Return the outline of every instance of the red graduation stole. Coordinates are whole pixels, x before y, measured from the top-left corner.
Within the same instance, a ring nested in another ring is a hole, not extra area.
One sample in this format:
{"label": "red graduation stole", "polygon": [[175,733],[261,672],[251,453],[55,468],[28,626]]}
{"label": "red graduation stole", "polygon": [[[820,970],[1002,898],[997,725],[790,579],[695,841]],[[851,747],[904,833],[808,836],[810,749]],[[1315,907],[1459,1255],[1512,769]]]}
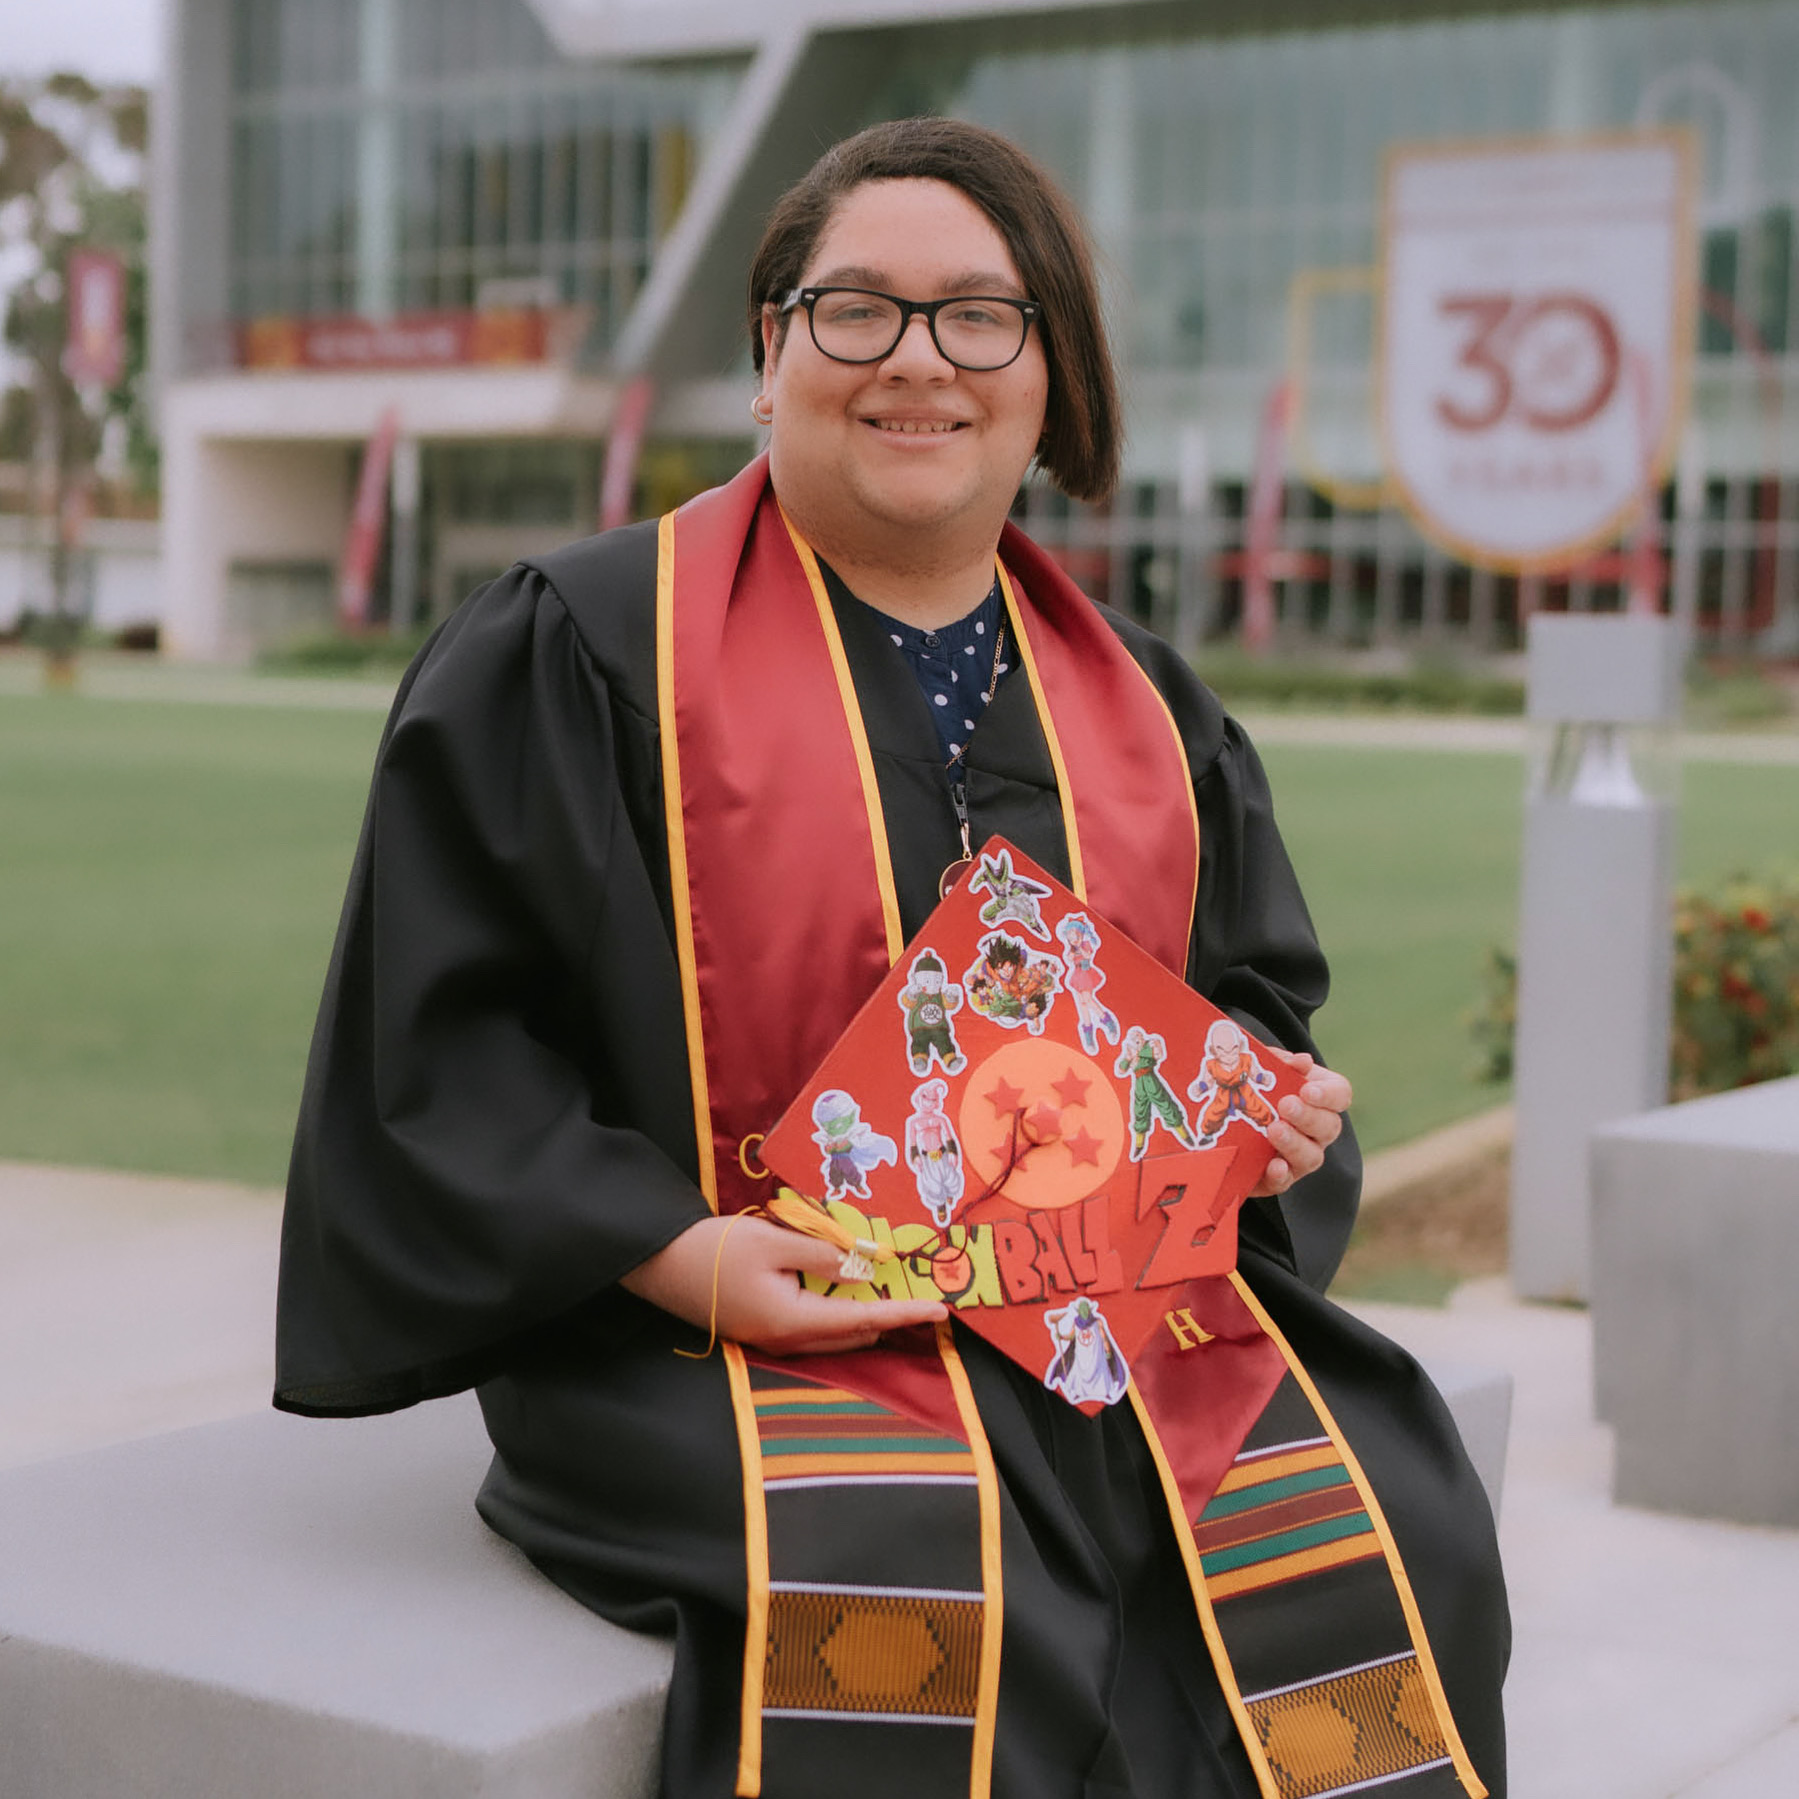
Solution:
{"label": "red graduation stole", "polygon": [[[716,1211],[735,1212],[761,1197],[744,1145],[776,1120],[905,948],[874,767],[835,618],[813,554],[784,520],[763,460],[660,522],[657,609],[658,698],[673,900],[702,1188]],[[874,1760],[903,1755],[919,1792],[989,1792],[1003,1611],[997,1477],[950,1328],[940,1325],[934,1343],[781,1363],[725,1344],[744,1473],[749,1592],[737,1793],[751,1799],[786,1764],[844,1755],[842,1791]],[[1249,1289],[1233,1273],[1170,1291],[1200,1326],[1137,1357],[1129,1397],[1155,1457],[1215,1667],[1266,1799],[1302,1799],[1401,1777],[1417,1799],[1485,1794],[1456,1734],[1404,1571],[1368,1482],[1304,1372]],[[1058,780],[1073,891],[1178,975],[1185,968],[1201,851],[1191,778],[1177,730],[1159,694],[1087,598],[1023,535],[1008,525],[998,555],[1009,616]],[[1308,1577],[1359,1566],[1386,1634],[1350,1667],[1312,1667],[1304,1628],[1270,1633],[1265,1607],[1305,1607]],[[1284,1645],[1247,1668],[1231,1642]]]}

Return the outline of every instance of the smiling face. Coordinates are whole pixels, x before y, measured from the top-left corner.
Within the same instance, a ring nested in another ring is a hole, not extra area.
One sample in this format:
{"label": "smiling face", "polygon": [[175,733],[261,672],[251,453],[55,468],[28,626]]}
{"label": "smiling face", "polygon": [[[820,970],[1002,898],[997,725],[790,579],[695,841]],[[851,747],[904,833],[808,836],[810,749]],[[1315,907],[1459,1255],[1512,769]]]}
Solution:
{"label": "smiling face", "polygon": [[[765,391],[772,403],[771,470],[775,491],[799,530],[830,559],[904,567],[990,554],[1043,431],[1049,374],[1036,325],[1018,359],[1004,369],[976,373],[958,369],[939,354],[922,317],[913,316],[894,351],[878,364],[836,363],[816,348],[801,308],[782,323],[770,307],[764,311]],[[957,189],[937,180],[902,179],[868,182],[845,197],[826,226],[804,271],[803,284],[866,287],[917,300],[980,293],[1028,298],[1004,238],[986,214]]]}

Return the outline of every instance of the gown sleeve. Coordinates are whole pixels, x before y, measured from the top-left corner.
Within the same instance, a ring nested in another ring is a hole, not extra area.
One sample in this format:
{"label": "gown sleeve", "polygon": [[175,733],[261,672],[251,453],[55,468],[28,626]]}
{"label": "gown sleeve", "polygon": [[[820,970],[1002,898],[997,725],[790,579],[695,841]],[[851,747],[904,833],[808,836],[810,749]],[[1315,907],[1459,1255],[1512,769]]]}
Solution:
{"label": "gown sleeve", "polygon": [[[1167,701],[1193,772],[1201,841],[1200,874],[1187,982],[1260,1039],[1296,1052],[1318,1053],[1310,1022],[1329,994],[1329,971],[1276,822],[1267,776],[1248,736],[1169,644],[1108,610],[1108,619]],[[1321,1167],[1279,1197],[1251,1202],[1241,1214],[1244,1244],[1280,1262],[1320,1293],[1329,1285],[1347,1246],[1359,1203],[1362,1159],[1349,1118]]]}
{"label": "gown sleeve", "polygon": [[[1291,1050],[1318,1053],[1309,1022],[1329,993],[1329,970],[1276,823],[1269,786],[1259,758],[1240,725],[1225,717],[1216,757],[1195,775],[1202,834],[1201,875],[1190,982],[1259,1038]],[[1320,1293],[1330,1284],[1347,1246],[1359,1203],[1362,1161],[1351,1122],[1346,1116],[1341,1136],[1327,1149],[1323,1166],[1281,1195],[1244,1208],[1245,1240],[1284,1263]]]}
{"label": "gown sleeve", "polygon": [[288,1187],[278,1297],[276,1406],[315,1415],[384,1411],[470,1386],[495,1371],[522,1336],[586,1303],[604,1303],[615,1281],[708,1212],[697,1186],[677,967],[654,878],[655,723],[625,689],[653,694],[653,672],[605,669],[547,578],[521,567],[474,597],[427,646],[404,682],[384,736],[308,1063]]}

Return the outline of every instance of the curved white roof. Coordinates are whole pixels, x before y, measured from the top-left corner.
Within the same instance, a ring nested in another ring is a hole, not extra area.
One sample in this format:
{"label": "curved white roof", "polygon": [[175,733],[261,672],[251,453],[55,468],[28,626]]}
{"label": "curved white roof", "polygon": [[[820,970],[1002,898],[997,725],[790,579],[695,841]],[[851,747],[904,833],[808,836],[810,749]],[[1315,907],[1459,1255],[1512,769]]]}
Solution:
{"label": "curved white roof", "polygon": [[1056,10],[1095,10],[1137,4],[1142,0],[758,0],[751,6],[740,0],[528,0],[555,42],[567,55],[629,57],[750,50],[796,30],[850,29],[938,19],[962,19]]}

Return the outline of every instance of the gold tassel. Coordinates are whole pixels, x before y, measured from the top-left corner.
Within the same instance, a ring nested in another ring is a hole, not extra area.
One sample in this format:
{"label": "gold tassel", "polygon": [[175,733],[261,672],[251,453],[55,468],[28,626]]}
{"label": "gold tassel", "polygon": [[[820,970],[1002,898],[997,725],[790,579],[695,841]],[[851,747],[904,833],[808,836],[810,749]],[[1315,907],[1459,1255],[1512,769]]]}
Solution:
{"label": "gold tassel", "polygon": [[897,1259],[897,1253],[890,1244],[884,1245],[870,1238],[858,1237],[832,1215],[822,1203],[783,1186],[768,1203],[767,1212],[781,1224],[831,1244],[842,1252],[843,1258],[838,1271],[840,1280],[846,1283],[866,1281],[871,1277],[875,1264]]}
{"label": "gold tassel", "polygon": [[837,1275],[845,1283],[870,1280],[875,1263],[897,1260],[897,1250],[868,1238],[858,1238],[835,1219],[821,1203],[783,1186],[765,1207],[755,1204],[733,1215],[720,1235],[713,1266],[708,1345],[702,1353],[675,1348],[674,1353],[686,1359],[707,1359],[716,1345],[719,1283],[725,1249],[732,1228],[746,1216],[767,1216],[798,1232],[828,1242],[843,1252]]}

